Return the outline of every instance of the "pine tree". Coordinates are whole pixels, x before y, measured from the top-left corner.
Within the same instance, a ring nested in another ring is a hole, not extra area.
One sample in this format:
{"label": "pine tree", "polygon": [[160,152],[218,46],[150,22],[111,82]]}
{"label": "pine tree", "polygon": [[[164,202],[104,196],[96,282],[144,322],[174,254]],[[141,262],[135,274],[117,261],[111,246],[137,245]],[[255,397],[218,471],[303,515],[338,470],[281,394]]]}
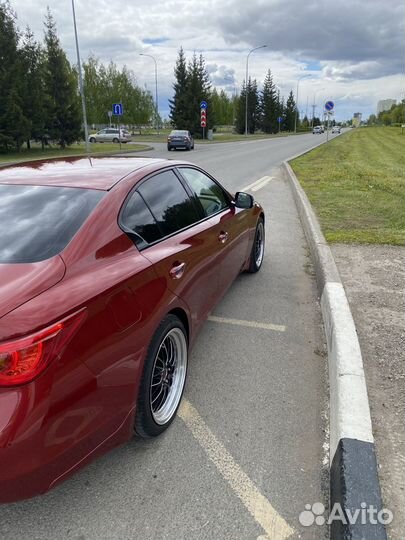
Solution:
{"label": "pine tree", "polygon": [[262,130],[266,133],[273,133],[278,131],[278,124],[277,120],[278,116],[278,104],[276,88],[273,81],[270,69],[269,69],[265,78],[260,98],[261,126]]}
{"label": "pine tree", "polygon": [[248,88],[248,132],[253,135],[259,126],[260,120],[260,105],[258,91],[257,81],[249,78],[248,85],[247,90]]}
{"label": "pine tree", "polygon": [[235,129],[237,133],[242,134],[245,132],[245,117],[246,95],[246,85],[244,80],[239,97],[237,99],[236,110]]}
{"label": "pine tree", "polygon": [[30,139],[39,140],[43,141],[44,131],[44,96],[45,92],[43,78],[43,52],[39,44],[34,40],[34,36],[29,27],[27,27],[21,52],[21,56],[23,69],[25,75],[22,96],[22,107],[24,115],[29,119],[30,125],[30,132],[27,141],[27,148],[30,148]]}
{"label": "pine tree", "polygon": [[169,100],[170,114],[169,114],[173,127],[180,129],[189,129],[185,126],[189,124],[189,105],[187,101],[188,97],[187,95],[188,91],[188,75],[185,55],[181,46],[179,53],[174,72],[175,76],[175,82],[173,86],[174,91],[174,95],[173,99]]}
{"label": "pine tree", "polygon": [[19,37],[15,22],[16,17],[8,3],[0,4],[0,120],[0,144],[6,151],[14,145],[19,150],[23,142],[29,135],[30,124],[28,120],[25,116],[22,109],[21,91],[24,74],[22,70],[21,59],[18,47]]}
{"label": "pine tree", "polygon": [[57,141],[62,148],[73,143],[81,138],[81,117],[79,96],[78,92],[77,75],[70,65],[62,48],[57,34],[55,22],[48,8],[48,12],[45,21],[45,61],[44,65],[45,71],[46,110],[45,117],[45,126],[49,135],[50,139]]}
{"label": "pine tree", "polygon": [[287,101],[285,109],[285,128],[289,131],[294,131],[295,119],[296,109],[296,105],[294,97],[292,90],[291,90],[289,95]]}

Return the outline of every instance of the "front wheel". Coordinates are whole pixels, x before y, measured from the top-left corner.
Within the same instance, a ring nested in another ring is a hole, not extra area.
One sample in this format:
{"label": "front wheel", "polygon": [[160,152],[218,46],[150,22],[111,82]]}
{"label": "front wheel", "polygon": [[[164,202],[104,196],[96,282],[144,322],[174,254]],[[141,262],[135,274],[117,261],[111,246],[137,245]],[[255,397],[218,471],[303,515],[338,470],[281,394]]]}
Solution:
{"label": "front wheel", "polygon": [[145,361],[138,400],[135,422],[135,430],[138,435],[144,438],[155,437],[164,431],[171,423],[175,416],[181,400],[185,384],[188,361],[188,346],[185,328],[181,321],[175,315],[167,315],[160,324],[151,341]]}
{"label": "front wheel", "polygon": [[117,138],[115,138],[111,141],[114,143],[119,143],[119,139]]}
{"label": "front wheel", "polygon": [[264,222],[263,218],[259,218],[256,228],[255,235],[250,257],[248,270],[246,270],[250,273],[255,273],[259,271],[262,265],[264,256],[265,240],[265,233]]}
{"label": "front wheel", "polygon": [[91,137],[89,142],[91,143],[95,143],[96,141],[97,140],[93,137]]}

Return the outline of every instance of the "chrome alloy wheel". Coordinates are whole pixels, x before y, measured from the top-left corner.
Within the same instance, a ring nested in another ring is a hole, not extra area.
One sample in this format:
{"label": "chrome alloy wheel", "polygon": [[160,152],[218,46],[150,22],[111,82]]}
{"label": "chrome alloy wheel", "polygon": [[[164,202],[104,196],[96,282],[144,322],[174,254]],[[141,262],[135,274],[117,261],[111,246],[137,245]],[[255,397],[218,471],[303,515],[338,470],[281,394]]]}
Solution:
{"label": "chrome alloy wheel", "polygon": [[175,413],[181,398],[185,382],[187,367],[188,354],[186,338],[183,332],[179,328],[175,328],[168,332],[161,343],[155,358],[151,379],[150,392],[150,407],[154,421],[159,425],[163,425],[167,423]]}
{"label": "chrome alloy wheel", "polygon": [[260,268],[263,260],[264,252],[264,239],[265,235],[264,230],[264,224],[260,220],[257,226],[255,238],[254,253],[255,261],[257,268]]}

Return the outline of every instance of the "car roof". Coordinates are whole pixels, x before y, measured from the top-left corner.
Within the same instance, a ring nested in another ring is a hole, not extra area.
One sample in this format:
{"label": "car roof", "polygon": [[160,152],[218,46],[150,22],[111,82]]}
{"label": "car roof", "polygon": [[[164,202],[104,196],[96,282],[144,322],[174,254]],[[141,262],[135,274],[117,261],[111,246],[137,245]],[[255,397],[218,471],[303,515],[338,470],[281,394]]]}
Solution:
{"label": "car roof", "polygon": [[125,157],[78,157],[74,158],[63,158],[48,160],[39,160],[0,168],[0,184],[44,185],[66,187],[74,187],[103,190],[107,191],[124,177],[131,173],[151,165],[163,163],[169,160],[151,158]]}

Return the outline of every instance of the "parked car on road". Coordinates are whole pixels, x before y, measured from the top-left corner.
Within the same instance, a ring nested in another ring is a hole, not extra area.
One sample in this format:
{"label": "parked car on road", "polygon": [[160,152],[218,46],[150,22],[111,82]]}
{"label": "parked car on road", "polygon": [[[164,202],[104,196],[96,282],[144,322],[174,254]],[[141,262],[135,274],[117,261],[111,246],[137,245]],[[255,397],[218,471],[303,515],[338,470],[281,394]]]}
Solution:
{"label": "parked car on road", "polygon": [[314,134],[321,134],[323,133],[322,128],[321,126],[314,126],[312,132]]}
{"label": "parked car on road", "polygon": [[127,130],[123,129],[119,130],[115,128],[106,128],[101,130],[96,133],[89,136],[89,142],[93,143],[98,142],[102,143],[105,142],[119,143],[120,141],[123,143],[127,143],[132,141],[131,134]]}
{"label": "parked car on road", "polygon": [[190,132],[185,130],[172,130],[168,137],[167,142],[167,147],[168,151],[179,148],[184,148],[187,150],[194,150],[194,140]]}
{"label": "parked car on road", "polygon": [[265,241],[263,208],[247,193],[231,194],[211,176],[198,167],[185,162],[146,158],[100,158],[49,159],[0,169],[0,503],[11,502],[46,492],[95,457],[128,440],[134,432],[142,437],[154,437],[163,432],[174,419],[181,400],[186,379],[189,351],[207,316],[239,273],[259,271],[263,261]]}

